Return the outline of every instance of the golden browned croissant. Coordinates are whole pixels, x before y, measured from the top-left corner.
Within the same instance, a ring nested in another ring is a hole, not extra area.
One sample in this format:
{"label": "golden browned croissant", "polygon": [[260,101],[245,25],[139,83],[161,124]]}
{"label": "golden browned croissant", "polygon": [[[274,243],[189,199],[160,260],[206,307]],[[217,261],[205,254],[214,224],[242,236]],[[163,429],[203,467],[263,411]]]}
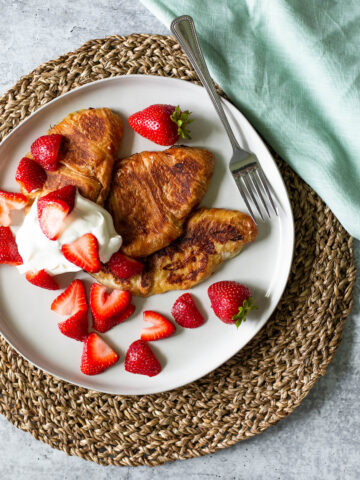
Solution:
{"label": "golden browned croissant", "polygon": [[103,205],[108,194],[110,186],[113,166],[121,144],[123,129],[123,122],[118,115],[107,108],[97,108],[77,111],[68,115],[60,122],[49,130],[47,134],[60,134],[64,136],[59,156],[59,168],[55,171],[47,171],[47,179],[42,189],[27,195],[32,199],[48,192],[70,184],[77,186],[82,195],[98,204]]}
{"label": "golden browned croissant", "polygon": [[186,225],[184,235],[165,248],[144,259],[145,267],[142,273],[126,280],[121,280],[111,273],[108,267],[104,266],[101,272],[93,275],[99,282],[108,287],[131,291],[134,295],[147,296],[177,289],[181,290],[190,288],[209,277],[222,262],[239,254],[244,245],[254,241],[257,235],[257,227],[251,217],[238,211],[214,208],[208,209],[202,208],[192,214]]}
{"label": "golden browned croissant", "polygon": [[120,161],[115,165],[113,181],[107,204],[109,210],[113,217],[116,230],[123,238],[122,252],[132,257],[141,257],[146,256],[168,245],[183,233],[183,225],[192,209],[199,204],[208,188],[214,166],[214,157],[212,153],[204,149],[179,146],[174,146],[166,150],[153,152],[145,151]]}

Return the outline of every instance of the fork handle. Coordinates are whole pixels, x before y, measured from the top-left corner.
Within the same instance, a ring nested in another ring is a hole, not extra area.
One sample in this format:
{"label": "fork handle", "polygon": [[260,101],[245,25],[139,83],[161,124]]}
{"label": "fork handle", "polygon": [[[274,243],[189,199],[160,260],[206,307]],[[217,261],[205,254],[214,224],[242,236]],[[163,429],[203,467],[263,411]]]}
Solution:
{"label": "fork handle", "polygon": [[170,29],[187,55],[198,76],[206,90],[216,110],[230,140],[233,149],[237,149],[242,150],[237,141],[230,126],[222,106],[220,97],[217,92],[213,81],[208,70],[204,57],[201,50],[193,19],[189,15],[184,15],[174,19],[171,24]]}

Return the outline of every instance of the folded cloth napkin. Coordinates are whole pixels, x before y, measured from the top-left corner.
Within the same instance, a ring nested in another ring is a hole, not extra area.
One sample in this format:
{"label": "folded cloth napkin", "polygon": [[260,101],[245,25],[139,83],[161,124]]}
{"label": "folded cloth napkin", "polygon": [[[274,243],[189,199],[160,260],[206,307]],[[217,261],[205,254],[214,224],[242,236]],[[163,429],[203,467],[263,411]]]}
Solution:
{"label": "folded cloth napkin", "polygon": [[360,37],[360,0],[337,1],[299,0],[181,0],[172,3],[167,0],[142,0],[143,4],[168,26],[176,16],[187,14],[193,17],[211,74],[225,92],[258,130],[266,140],[324,200],[351,235],[360,239],[360,57],[359,53]]}

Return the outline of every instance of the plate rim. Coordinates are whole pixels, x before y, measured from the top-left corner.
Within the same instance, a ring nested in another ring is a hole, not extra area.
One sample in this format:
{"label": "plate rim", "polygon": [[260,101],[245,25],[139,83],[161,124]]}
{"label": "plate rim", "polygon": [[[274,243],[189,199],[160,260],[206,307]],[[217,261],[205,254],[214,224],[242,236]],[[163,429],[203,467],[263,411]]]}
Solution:
{"label": "plate rim", "polygon": [[[221,97],[221,101],[226,105],[236,109],[247,126],[258,139],[266,150],[273,163],[273,167],[277,170],[279,178],[282,183],[288,205],[286,214],[289,215],[289,226],[291,226],[288,233],[290,235],[289,242],[289,249],[292,248],[286,273],[283,277],[279,299],[268,313],[266,320],[260,323],[254,330],[254,332],[247,342],[234,353],[232,353],[221,361],[218,366],[187,382],[180,381],[169,389],[155,389],[147,393],[119,393],[109,389],[99,389],[85,385],[80,382],[76,382],[55,374],[31,360],[15,346],[5,333],[0,328],[0,334],[13,349],[33,366],[53,377],[70,384],[91,391],[114,395],[132,396],[151,395],[161,393],[169,392],[188,385],[199,380],[221,366],[248,345],[266,324],[277,307],[282,297],[288,281],[293,263],[295,242],[295,226],[293,212],[287,188],[282,175],[266,143],[241,110],[228,99]],[[131,78],[152,79],[158,81],[169,81],[185,83],[193,87],[197,87],[204,90],[203,86],[194,83],[188,80],[183,80],[175,77],[141,74],[123,74],[92,81],[74,88],[54,98],[37,109],[24,119],[5,136],[0,143],[0,155],[4,144],[25,124],[29,122],[45,109],[53,104],[58,102],[65,97],[73,95],[77,92],[100,84],[104,84],[108,82]]]}

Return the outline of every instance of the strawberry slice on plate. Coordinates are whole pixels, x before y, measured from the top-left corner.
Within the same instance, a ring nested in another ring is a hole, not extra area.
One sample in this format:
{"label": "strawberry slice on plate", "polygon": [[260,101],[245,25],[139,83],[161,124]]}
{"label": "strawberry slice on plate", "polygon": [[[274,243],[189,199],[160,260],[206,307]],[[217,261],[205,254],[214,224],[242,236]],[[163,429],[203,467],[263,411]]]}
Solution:
{"label": "strawberry slice on plate", "polygon": [[67,260],[81,268],[85,271],[91,273],[96,273],[101,269],[101,265],[99,257],[99,248],[97,239],[93,234],[89,233],[82,236],[70,244],[64,244],[61,249],[63,254]]}
{"label": "strawberry slice on plate", "polygon": [[101,373],[116,363],[119,359],[119,355],[97,334],[93,332],[85,339],[81,361],[81,372],[86,375],[95,375]]}
{"label": "strawberry slice on plate", "polygon": [[142,340],[137,340],[130,345],[126,354],[125,361],[125,370],[128,372],[137,374],[146,375],[152,377],[160,373],[161,369],[160,363],[150,348],[147,342]]}
{"label": "strawberry slice on plate", "polygon": [[38,271],[30,271],[26,272],[26,279],[32,284],[41,288],[47,289],[50,290],[57,290],[60,288],[58,284],[54,278],[47,272],[43,269],[42,269]]}
{"label": "strawberry slice on plate", "polygon": [[67,319],[63,321],[58,323],[58,326],[60,330],[64,335],[76,340],[81,341],[85,341],[88,335],[88,323],[87,312],[83,310],[80,310],[74,314]]}
{"label": "strawberry slice on plate", "polygon": [[124,311],[109,318],[105,319],[94,318],[93,324],[93,328],[99,332],[104,333],[112,328],[117,325],[124,322],[126,320],[134,313],[136,306],[130,303]]}
{"label": "strawberry slice on plate", "polygon": [[76,190],[76,186],[69,185],[52,192],[40,198],[39,198],[37,207],[39,223],[44,234],[51,240],[56,240],[58,237],[63,227],[64,220],[72,210],[74,206]]}
{"label": "strawberry slice on plate", "polygon": [[121,279],[125,279],[130,278],[135,275],[141,272],[144,268],[144,264],[138,261],[126,256],[119,252],[115,252],[112,256],[109,261],[109,267],[112,273]]}
{"label": "strawberry slice on plate", "polygon": [[185,293],[178,298],[175,302],[172,308],[171,312],[176,322],[181,326],[185,328],[196,328],[204,324],[205,320],[196,305],[191,294]]}
{"label": "strawberry slice on plate", "polygon": [[10,226],[11,222],[10,211],[15,209],[16,210],[22,209],[26,206],[28,202],[27,198],[23,194],[19,193],[7,192],[0,189],[0,225],[5,227]]}
{"label": "strawberry slice on plate", "polygon": [[152,323],[152,326],[141,330],[141,339],[147,341],[153,341],[162,339],[171,336],[176,330],[175,326],[167,319],[159,313],[152,311],[143,311],[143,317],[144,321]]}
{"label": "strawberry slice on plate", "polygon": [[82,311],[86,313],[88,309],[84,284],[78,279],[72,282],[66,290],[62,293],[53,301],[51,306],[51,310],[56,312],[61,315],[72,315],[80,311]]}
{"label": "strawberry slice on plate", "polygon": [[27,157],[23,157],[20,161],[17,169],[15,178],[18,183],[29,193],[42,187],[46,180],[47,176],[45,171],[40,164],[33,160]]}
{"label": "strawberry slice on plate", "polygon": [[6,264],[14,266],[17,265],[22,265],[23,261],[18,251],[18,250],[14,235],[9,227],[0,226],[0,264]]}
{"label": "strawberry slice on plate", "polygon": [[58,134],[51,134],[42,136],[35,140],[31,146],[31,153],[35,160],[46,170],[51,171],[55,171],[58,166],[58,160],[61,143],[63,136]]}
{"label": "strawberry slice on plate", "polygon": [[106,288],[96,283],[93,283],[91,288],[90,295],[90,305],[92,313],[94,317],[94,325],[96,329],[102,328],[103,322],[112,317],[121,313],[124,313],[130,304],[131,300],[131,292],[119,290],[114,290],[110,293],[108,293]]}

